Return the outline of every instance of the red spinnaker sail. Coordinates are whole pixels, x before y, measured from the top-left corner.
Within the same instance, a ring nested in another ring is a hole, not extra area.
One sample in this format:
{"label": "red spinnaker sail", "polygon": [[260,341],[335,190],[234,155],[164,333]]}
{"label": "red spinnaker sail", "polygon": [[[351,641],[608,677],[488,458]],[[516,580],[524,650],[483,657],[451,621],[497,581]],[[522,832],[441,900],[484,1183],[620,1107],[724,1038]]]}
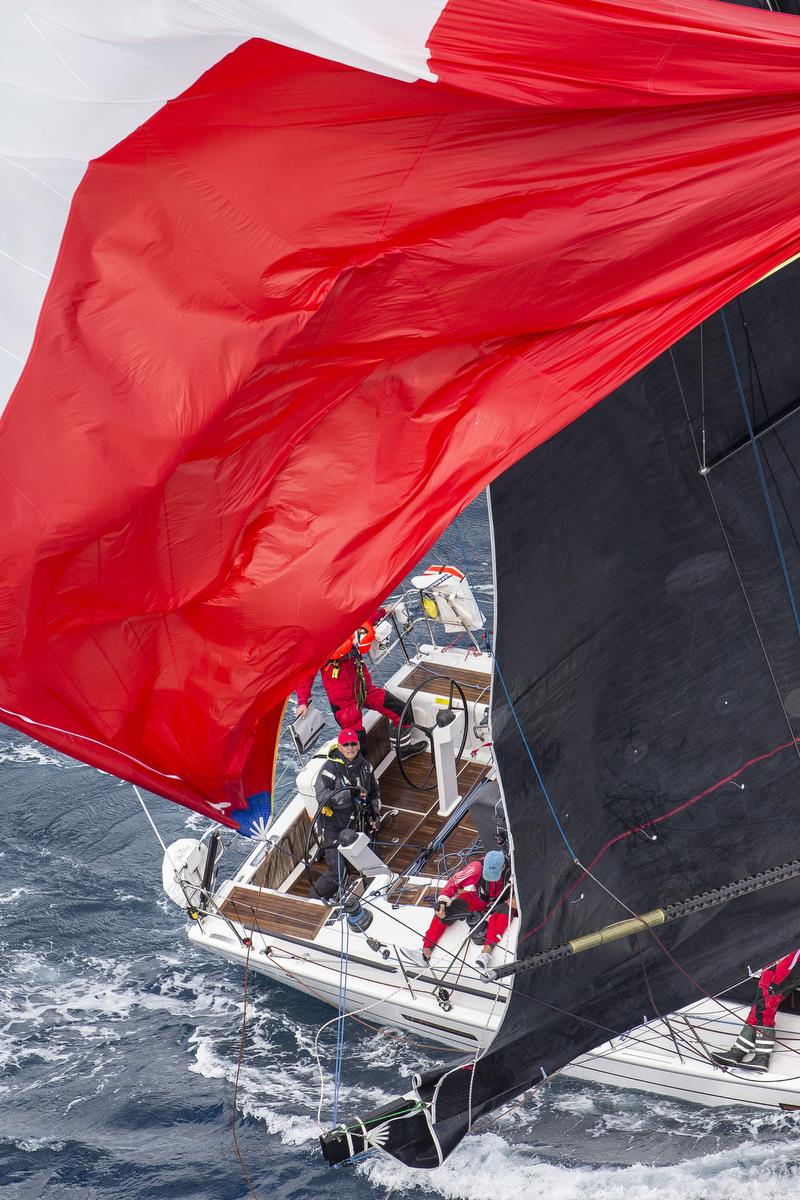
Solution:
{"label": "red spinnaker sail", "polygon": [[0,424],[0,719],[68,752],[205,813],[235,823],[251,796],[270,788],[274,746],[286,697],[396,582],[487,481],[599,400],[710,312],[800,249],[800,24],[794,18],[701,0],[674,5],[626,0],[452,0],[427,38],[434,81],[401,82],[257,38],[244,43],[90,166],[74,197],[28,361]]}

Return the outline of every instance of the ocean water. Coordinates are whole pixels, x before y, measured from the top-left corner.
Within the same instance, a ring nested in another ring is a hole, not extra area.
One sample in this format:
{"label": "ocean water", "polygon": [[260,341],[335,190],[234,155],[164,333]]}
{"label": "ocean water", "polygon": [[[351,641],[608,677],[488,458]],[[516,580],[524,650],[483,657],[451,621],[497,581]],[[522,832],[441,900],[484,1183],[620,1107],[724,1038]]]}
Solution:
{"label": "ocean water", "polygon": [[[186,941],[183,915],[161,891],[161,851],[130,787],[0,727],[0,796],[4,821],[0,852],[0,1196],[5,1200],[227,1200],[256,1195],[263,1200],[303,1200],[307,1197],[430,1200],[514,1200],[546,1196],[548,1200],[751,1200],[783,1200],[799,1182],[800,1115],[703,1108],[558,1078],[474,1135],[436,1173],[414,1174],[381,1155],[336,1171],[324,1165],[317,1146],[320,1078],[311,1050],[317,1031],[334,1010],[260,977],[249,979],[243,1052],[240,1056],[244,985],[242,969],[207,958]],[[349,1022],[339,1111],[350,1115],[398,1095],[398,1079],[439,1060],[436,1049]],[[483,504],[478,501],[428,558],[467,564],[480,598],[492,599]],[[153,796],[148,804],[165,841],[194,834],[203,823],[186,811]],[[322,1125],[330,1125],[334,1027],[322,1033]],[[234,1148],[235,1134],[251,1183],[247,1182]],[[285,787],[292,781],[291,759],[285,756]]]}

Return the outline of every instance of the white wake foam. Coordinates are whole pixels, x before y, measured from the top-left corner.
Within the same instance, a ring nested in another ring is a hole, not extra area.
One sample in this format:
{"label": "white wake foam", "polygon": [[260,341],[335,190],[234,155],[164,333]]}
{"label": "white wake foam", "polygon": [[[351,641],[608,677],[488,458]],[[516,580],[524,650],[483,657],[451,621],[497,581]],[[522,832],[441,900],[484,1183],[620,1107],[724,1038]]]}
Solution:
{"label": "white wake foam", "polygon": [[533,1150],[511,1145],[494,1132],[468,1138],[443,1167],[431,1172],[413,1172],[384,1157],[374,1157],[356,1168],[377,1188],[387,1190],[393,1187],[392,1197],[436,1194],[447,1200],[511,1200],[542,1198],[549,1200],[738,1200],[751,1200],[755,1192],[761,1200],[785,1200],[800,1180],[800,1169],[797,1164],[797,1146],[763,1143],[741,1147],[737,1152],[714,1153],[683,1164],[661,1167],[584,1168],[552,1165],[538,1160]]}

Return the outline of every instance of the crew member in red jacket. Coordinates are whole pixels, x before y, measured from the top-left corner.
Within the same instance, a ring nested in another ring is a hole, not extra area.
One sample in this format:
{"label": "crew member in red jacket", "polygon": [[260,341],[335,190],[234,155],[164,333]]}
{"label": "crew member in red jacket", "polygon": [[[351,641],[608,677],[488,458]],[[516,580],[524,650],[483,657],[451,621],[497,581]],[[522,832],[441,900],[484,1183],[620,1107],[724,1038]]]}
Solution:
{"label": "crew member in red jacket", "polygon": [[775,1039],[775,1017],[782,1000],[800,985],[800,949],[796,949],[762,972],[759,979],[756,998],[745,1023],[732,1047],[727,1051],[712,1054],[713,1060],[721,1066],[740,1066],[744,1068],[764,1072],[768,1070]]}
{"label": "crew member in red jacket", "polygon": [[[341,728],[356,730],[362,753],[366,754],[367,738],[363,725],[362,710],[367,707],[385,715],[395,726],[399,725],[404,705],[400,699],[385,689],[374,684],[362,655],[362,649],[366,650],[364,635],[368,636],[373,624],[386,615],[386,609],[380,608],[375,613],[372,620],[344,642],[323,665],[320,672],[323,684],[336,720]],[[297,717],[305,716],[310,700],[316,673],[300,683],[297,688]],[[412,740],[413,712],[410,721],[404,729],[401,739],[404,757],[427,748],[426,740]]]}
{"label": "crew member in red jacket", "polygon": [[500,849],[487,852],[482,862],[477,859],[454,874],[443,887],[437,898],[436,913],[424,937],[421,951],[405,949],[401,951],[404,957],[420,967],[429,964],[432,953],[448,925],[473,913],[478,914],[491,910],[484,930],[482,922],[479,926],[483,939],[483,949],[474,962],[481,971],[487,968],[494,948],[507,930],[512,906],[509,864],[505,854]]}

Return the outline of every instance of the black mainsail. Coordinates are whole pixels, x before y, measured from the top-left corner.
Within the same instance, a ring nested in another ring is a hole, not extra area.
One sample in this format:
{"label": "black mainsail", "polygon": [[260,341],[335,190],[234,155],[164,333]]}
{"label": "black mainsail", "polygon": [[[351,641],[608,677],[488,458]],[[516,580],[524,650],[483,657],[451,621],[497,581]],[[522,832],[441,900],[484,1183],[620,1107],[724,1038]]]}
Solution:
{"label": "black mainsail", "polygon": [[624,919],[746,878],[758,890],[709,906],[656,931],[646,931],[515,975],[504,1023],[484,1057],[420,1077],[414,1101],[399,1102],[365,1118],[367,1128],[385,1122],[384,1148],[410,1166],[436,1167],[478,1119],[613,1035],[728,986],[739,977],[787,952],[798,940],[800,880],[790,866],[783,881],[759,888],[759,874],[800,858],[800,263],[796,261],[740,296],[577,421],[504,474],[491,488],[497,583],[497,644],[492,716],[495,748],[508,813],[522,929],[517,955],[523,960]]}

